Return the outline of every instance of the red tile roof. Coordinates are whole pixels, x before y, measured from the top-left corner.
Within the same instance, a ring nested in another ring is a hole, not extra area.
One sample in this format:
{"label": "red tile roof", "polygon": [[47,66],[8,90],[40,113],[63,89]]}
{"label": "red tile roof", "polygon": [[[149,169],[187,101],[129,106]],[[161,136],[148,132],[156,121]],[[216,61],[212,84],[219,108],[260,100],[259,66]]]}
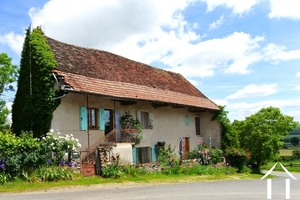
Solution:
{"label": "red tile roof", "polygon": [[119,98],[147,100],[155,102],[169,103],[178,105],[182,105],[217,110],[219,109],[217,105],[210,100],[180,74],[160,69],[138,62],[104,51],[81,47],[64,43],[45,36],[54,54],[58,64],[54,71],[59,75],[64,77],[64,82],[72,87],[76,92],[90,93]]}

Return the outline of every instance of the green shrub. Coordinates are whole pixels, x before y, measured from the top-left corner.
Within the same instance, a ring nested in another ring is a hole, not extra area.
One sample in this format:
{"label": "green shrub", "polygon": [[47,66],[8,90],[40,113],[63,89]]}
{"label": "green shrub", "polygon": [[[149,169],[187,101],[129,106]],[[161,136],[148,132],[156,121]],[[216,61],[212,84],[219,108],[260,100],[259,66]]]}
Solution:
{"label": "green shrub", "polygon": [[174,164],[179,163],[178,158],[174,152],[175,152],[175,148],[173,148],[172,149],[171,144],[166,145],[168,146],[164,146],[160,147],[159,152],[159,161],[163,166],[174,165]]}
{"label": "green shrub", "polygon": [[293,150],[292,153],[293,157],[296,159],[300,159],[300,150]]}
{"label": "green shrub", "polygon": [[108,165],[110,166],[106,166],[102,168],[102,176],[106,178],[119,178],[121,176],[121,172],[120,167],[119,165]]}
{"label": "green shrub", "polygon": [[225,151],[225,155],[229,160],[232,166],[237,168],[239,173],[240,172],[243,170],[243,169],[245,165],[247,160],[249,159],[250,155],[246,150],[240,148],[236,148],[232,147],[233,148],[227,148]]}
{"label": "green shrub", "polygon": [[[3,158],[5,161],[5,168],[1,167],[4,174],[9,174],[13,178],[20,176],[25,173],[30,174],[36,169],[40,168],[47,164],[47,160],[52,159],[53,163],[51,164],[57,165],[61,162],[65,153],[80,147],[78,140],[71,135],[60,136],[59,132],[55,133],[52,129],[46,136],[40,139],[34,138],[31,132],[23,132],[19,137],[11,133],[7,132],[4,133],[0,132],[0,158]],[[51,153],[52,151],[56,156],[52,158]]]}

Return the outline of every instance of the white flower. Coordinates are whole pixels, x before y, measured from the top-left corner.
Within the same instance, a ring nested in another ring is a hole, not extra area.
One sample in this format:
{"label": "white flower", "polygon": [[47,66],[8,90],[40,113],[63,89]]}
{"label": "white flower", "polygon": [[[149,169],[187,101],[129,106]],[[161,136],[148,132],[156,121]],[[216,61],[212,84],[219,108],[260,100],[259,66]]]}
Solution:
{"label": "white flower", "polygon": [[53,133],[55,131],[52,129],[50,129],[50,133]]}
{"label": "white flower", "polygon": [[78,148],[81,148],[81,144],[79,143],[77,144]]}
{"label": "white flower", "polygon": [[41,138],[44,140],[47,138],[43,137]]}
{"label": "white flower", "polygon": [[71,137],[73,137],[73,134],[70,134]]}

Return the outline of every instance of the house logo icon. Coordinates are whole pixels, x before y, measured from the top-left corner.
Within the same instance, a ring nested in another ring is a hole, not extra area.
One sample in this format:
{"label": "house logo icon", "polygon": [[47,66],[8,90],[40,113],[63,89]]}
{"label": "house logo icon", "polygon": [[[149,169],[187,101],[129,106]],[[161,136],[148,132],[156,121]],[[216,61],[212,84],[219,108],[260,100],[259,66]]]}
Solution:
{"label": "house logo icon", "polygon": [[[272,199],[272,181],[271,179],[267,179],[267,199]],[[290,199],[290,179],[286,179],[286,199]],[[294,180],[298,180],[280,163],[278,164],[280,164],[282,168],[288,176],[294,179]],[[262,180],[266,178],[267,176],[271,174],[274,169],[277,165],[278,163],[276,163],[260,180]]]}

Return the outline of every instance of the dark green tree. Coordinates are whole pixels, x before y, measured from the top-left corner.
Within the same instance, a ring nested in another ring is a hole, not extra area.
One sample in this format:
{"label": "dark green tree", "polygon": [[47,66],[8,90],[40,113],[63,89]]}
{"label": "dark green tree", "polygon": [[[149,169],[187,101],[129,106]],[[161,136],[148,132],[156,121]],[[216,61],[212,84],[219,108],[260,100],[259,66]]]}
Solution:
{"label": "dark green tree", "polygon": [[13,125],[12,123],[13,132],[19,135],[24,131],[32,131],[34,136],[37,137],[44,135],[48,132],[54,111],[61,101],[57,100],[53,101],[53,99],[57,93],[54,88],[55,79],[53,77],[51,70],[55,68],[57,64],[52,51],[45,38],[41,29],[37,28],[31,32],[27,30],[22,52],[20,67],[20,73],[18,81],[18,88],[12,109],[12,115]]}
{"label": "dark green tree", "polygon": [[300,139],[297,137],[293,137],[290,139],[290,143],[295,146],[299,145],[299,143]]}
{"label": "dark green tree", "polygon": [[[5,53],[1,53],[0,56],[0,95],[3,95],[4,90],[5,91],[10,91],[14,90],[12,83],[16,81],[18,74],[18,69],[17,65],[13,65],[11,62],[13,60]],[[0,131],[3,131],[9,129],[9,125],[7,122],[7,117],[10,112],[9,112],[8,108],[5,107],[6,103],[4,99],[0,97]]]}
{"label": "dark green tree", "polygon": [[248,117],[244,121],[235,123],[238,124],[234,127],[238,127],[237,131],[239,132],[241,147],[250,151],[251,157],[251,162],[254,163],[257,169],[261,169],[260,168],[262,164],[273,159],[279,154],[279,150],[283,143],[281,140],[282,137],[288,135],[290,131],[298,126],[298,122],[294,121],[293,117],[282,114],[279,108],[269,107],[262,109],[256,113]]}

